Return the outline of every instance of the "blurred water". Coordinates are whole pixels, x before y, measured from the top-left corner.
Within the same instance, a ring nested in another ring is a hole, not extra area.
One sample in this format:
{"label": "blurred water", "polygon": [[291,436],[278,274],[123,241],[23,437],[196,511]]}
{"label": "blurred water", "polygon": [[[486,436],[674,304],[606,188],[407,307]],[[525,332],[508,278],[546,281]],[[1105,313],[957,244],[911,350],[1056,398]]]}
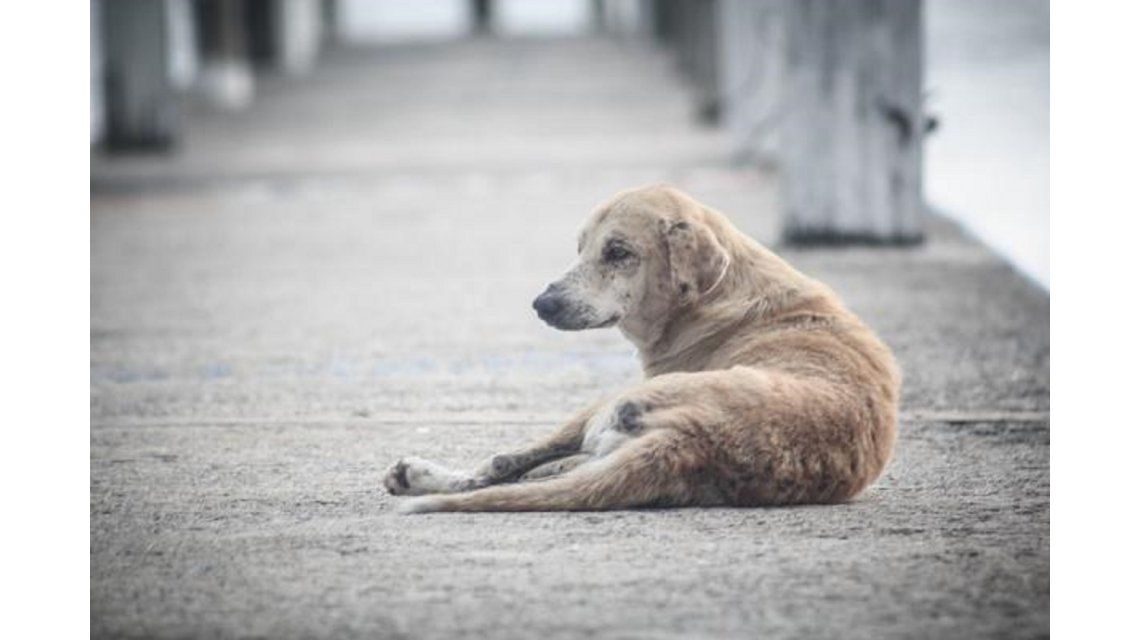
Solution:
{"label": "blurred water", "polygon": [[1049,11],[1047,0],[1024,0],[997,2],[973,0],[929,0],[927,7],[927,65],[928,109],[940,117],[941,127],[927,140],[926,194],[932,205],[959,221],[976,236],[1010,260],[1016,268],[1047,289],[1049,284]]}
{"label": "blurred water", "polygon": [[470,3],[465,0],[386,0],[382,2],[371,0],[345,0],[339,3],[338,28],[341,36],[352,42],[368,42],[414,40],[457,37],[468,33],[471,17]]}
{"label": "blurred water", "polygon": [[[350,41],[358,43],[462,37],[471,32],[472,10],[470,0],[345,0],[341,3],[340,28],[342,35]],[[491,15],[492,27],[497,34],[509,36],[554,36],[579,35],[589,32],[592,22],[592,3],[588,0],[496,0]]]}

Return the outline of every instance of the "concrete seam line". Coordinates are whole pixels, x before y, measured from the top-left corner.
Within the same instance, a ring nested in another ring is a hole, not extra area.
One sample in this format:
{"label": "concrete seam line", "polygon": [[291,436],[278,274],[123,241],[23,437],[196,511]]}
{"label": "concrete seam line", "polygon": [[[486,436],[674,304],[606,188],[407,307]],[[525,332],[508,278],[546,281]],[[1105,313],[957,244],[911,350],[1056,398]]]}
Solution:
{"label": "concrete seam line", "polygon": [[[228,426],[293,424],[298,425],[341,425],[348,424],[366,426],[398,424],[407,425],[469,425],[554,426],[565,420],[569,414],[546,415],[470,414],[435,414],[418,413],[388,413],[365,416],[345,416],[323,415],[287,417],[277,416],[247,417],[134,417],[103,419],[92,419],[91,428],[142,426]],[[939,423],[962,424],[991,423],[1049,423],[1049,411],[954,411],[916,410],[904,412],[900,415],[900,423]]]}

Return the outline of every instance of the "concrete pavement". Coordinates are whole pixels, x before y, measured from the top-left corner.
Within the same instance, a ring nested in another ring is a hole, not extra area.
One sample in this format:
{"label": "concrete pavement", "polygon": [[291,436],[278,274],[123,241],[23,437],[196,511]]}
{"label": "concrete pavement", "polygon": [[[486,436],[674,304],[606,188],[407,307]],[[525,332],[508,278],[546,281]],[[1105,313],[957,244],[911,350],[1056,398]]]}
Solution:
{"label": "concrete pavement", "polygon": [[905,370],[903,419],[897,457],[880,483],[848,506],[762,510],[724,509],[575,514],[397,516],[379,481],[388,464],[409,453],[463,465],[539,435],[581,405],[639,379],[632,350],[615,331],[561,334],[535,320],[528,303],[574,256],[574,234],[590,208],[622,187],[668,180],[730,215],[740,227],[768,244],[776,238],[771,176],[729,165],[721,134],[692,125],[689,98],[659,54],[634,43],[566,41],[473,42],[333,52],[311,78],[271,80],[252,111],[238,115],[191,114],[186,147],[172,159],[95,158],[92,171],[91,623],[95,637],[895,637],[1038,637],[1048,632],[1049,297],[945,221],[933,218],[929,243],[907,249],[779,249],[794,265],[832,285],[894,348]]}

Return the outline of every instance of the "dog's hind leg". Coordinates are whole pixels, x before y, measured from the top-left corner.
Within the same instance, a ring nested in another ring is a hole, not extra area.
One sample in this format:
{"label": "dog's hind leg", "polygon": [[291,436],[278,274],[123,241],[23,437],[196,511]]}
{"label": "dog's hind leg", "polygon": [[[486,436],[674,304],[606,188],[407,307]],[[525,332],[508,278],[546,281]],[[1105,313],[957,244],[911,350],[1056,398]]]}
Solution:
{"label": "dog's hind leg", "polygon": [[621,509],[650,506],[681,506],[702,504],[705,494],[694,482],[701,476],[700,469],[706,463],[701,449],[688,435],[668,429],[658,429],[631,440],[609,455],[584,464],[566,474],[540,481],[498,485],[459,494],[422,496],[408,500],[398,508],[405,513],[449,511],[540,511]]}

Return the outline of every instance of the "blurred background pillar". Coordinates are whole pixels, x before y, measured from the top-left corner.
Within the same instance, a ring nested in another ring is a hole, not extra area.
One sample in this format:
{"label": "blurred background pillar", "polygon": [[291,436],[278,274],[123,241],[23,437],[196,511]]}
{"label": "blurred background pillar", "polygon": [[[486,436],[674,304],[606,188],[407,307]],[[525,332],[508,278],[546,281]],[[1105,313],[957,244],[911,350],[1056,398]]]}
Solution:
{"label": "blurred background pillar", "polygon": [[91,103],[90,144],[95,145],[103,140],[105,133],[104,79],[103,52],[102,5],[101,0],[90,0],[90,95]]}
{"label": "blurred background pillar", "polygon": [[178,141],[180,120],[169,72],[168,17],[169,7],[167,2],[151,0],[110,0],[98,4],[102,27],[101,83],[103,87],[105,142],[111,149],[146,149],[165,150]]}
{"label": "blurred background pillar", "polygon": [[276,33],[281,44],[278,57],[278,67],[287,73],[297,75],[309,72],[315,65],[322,47],[323,25],[322,6],[320,0],[277,0],[276,4],[279,8]]}
{"label": "blurred background pillar", "polygon": [[339,16],[341,9],[339,0],[320,0],[321,4],[321,21],[322,43],[329,45],[336,45],[340,40],[338,28]]}
{"label": "blurred background pillar", "polygon": [[202,56],[202,65],[200,83],[203,94],[210,103],[217,107],[228,110],[239,110],[247,107],[252,103],[254,95],[254,77],[249,58],[246,21],[248,8],[239,0],[200,0],[195,4],[198,20],[199,46]]}
{"label": "blurred background pillar", "polygon": [[597,33],[602,34],[607,33],[607,14],[607,0],[590,0],[591,10],[591,22],[592,30]]}
{"label": "blurred background pillar", "polygon": [[197,31],[192,0],[163,0],[167,6],[167,12],[169,64],[169,76],[176,93],[179,94],[191,90],[197,80],[199,69],[199,57],[197,41]]}
{"label": "blurred background pillar", "polygon": [[792,242],[864,241],[905,244],[921,240],[923,234],[922,149],[926,123],[922,102],[923,73],[922,0],[799,0],[791,2],[782,11],[786,33],[783,106],[779,133],[783,235]]}
{"label": "blurred background pillar", "polygon": [[322,5],[318,0],[247,0],[245,7],[246,24],[249,30],[249,52],[253,61],[269,69],[292,75],[302,75],[314,68],[321,46],[323,27]]}
{"label": "blurred background pillar", "polygon": [[249,50],[253,62],[270,69],[292,75],[308,73],[316,64],[324,29],[323,10],[318,0],[245,0],[245,22],[250,35]]}
{"label": "blurred background pillar", "polygon": [[676,41],[679,24],[680,0],[652,0],[651,10],[652,34],[657,41],[666,46],[672,46]]}
{"label": "blurred background pillar", "polygon": [[593,10],[594,28],[596,32],[619,38],[644,37],[652,31],[651,26],[653,7],[653,0],[593,0]]}
{"label": "blurred background pillar", "polygon": [[674,13],[668,19],[676,29],[675,42],[678,68],[694,86],[697,119],[708,124],[718,123],[720,115],[720,88],[718,16],[720,0],[684,0],[676,3],[668,10]]}
{"label": "blurred background pillar", "polygon": [[922,104],[923,71],[922,0],[719,0],[720,62],[723,121],[732,134],[736,159],[776,166],[779,173],[782,229],[786,241],[804,243],[860,242],[905,244],[922,240],[923,233],[922,150],[927,121]]}
{"label": "blurred background pillar", "polygon": [[491,0],[472,0],[472,31],[478,35],[486,35],[491,33],[492,29],[492,13]]}
{"label": "blurred background pillar", "polygon": [[784,57],[787,45],[786,30],[786,12],[792,0],[720,0],[720,10],[718,18],[719,48],[721,123],[730,133],[733,161],[771,166],[777,164],[779,152],[779,129],[780,115],[783,108]]}

